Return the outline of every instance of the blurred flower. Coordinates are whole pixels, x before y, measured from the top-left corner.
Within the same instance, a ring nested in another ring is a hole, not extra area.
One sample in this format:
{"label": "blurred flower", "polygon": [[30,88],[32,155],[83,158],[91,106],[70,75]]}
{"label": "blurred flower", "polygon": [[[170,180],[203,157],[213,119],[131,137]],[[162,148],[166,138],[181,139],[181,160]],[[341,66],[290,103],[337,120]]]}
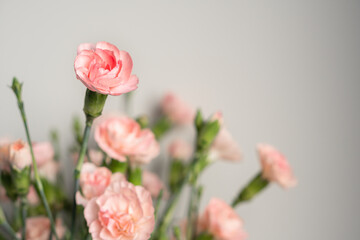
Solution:
{"label": "blurred flower", "polygon": [[36,205],[41,202],[40,201],[40,200],[36,191],[35,187],[32,184],[29,189],[29,191],[27,195],[27,199],[29,204],[32,205]]}
{"label": "blurred flower", "polygon": [[257,149],[259,156],[262,168],[262,177],[270,181],[276,182],[284,188],[288,188],[293,187],[298,183],[294,176],[292,170],[285,157],[280,152],[270,145],[266,144],[258,144]]}
{"label": "blurred flower", "polygon": [[95,140],[101,149],[112,158],[124,162],[128,156],[133,164],[141,164],[149,162],[158,155],[160,150],[158,142],[156,140],[154,135],[150,129],[141,129],[139,124],[134,120],[128,117],[122,116],[124,117],[119,117],[106,119],[99,123],[95,128]]}
{"label": "blurred flower", "polygon": [[120,95],[137,89],[138,79],[135,75],[131,75],[133,64],[133,62],[128,52],[119,50],[116,46],[106,42],[99,42],[95,45],[87,43],[79,45],[77,56],[75,60],[74,66],[77,77],[89,90],[107,95]]}
{"label": "blurred flower", "polygon": [[217,112],[212,116],[212,120],[218,120],[219,124],[220,124],[221,128],[213,143],[211,148],[210,153],[211,158],[216,159],[220,159],[232,161],[240,161],[242,158],[242,153],[239,146],[230,133],[226,128],[224,125],[224,121],[223,116],[221,112]]}
{"label": "blurred flower", "polygon": [[[110,185],[112,178],[112,174],[110,170],[105,167],[98,167],[92,163],[84,163],[80,175],[80,185],[81,193],[77,191],[76,198],[77,203],[85,206],[88,201],[95,197],[97,197],[104,193],[105,189]],[[123,180],[126,178],[121,174],[117,172],[116,176]]]}
{"label": "blurred flower", "polygon": [[129,240],[133,239],[140,240],[145,240],[149,239],[155,224],[153,203],[149,192],[140,186],[136,186],[126,181],[114,181],[100,197],[94,198],[86,205],[84,212],[84,216],[93,239],[102,239],[113,240],[118,239]]}
{"label": "blurred flower", "polygon": [[0,169],[6,171],[10,171],[9,165],[8,160],[9,162],[9,153],[11,141],[7,138],[1,138],[0,141]]}
{"label": "blurred flower", "polygon": [[[101,166],[103,162],[104,155],[102,151],[100,151],[93,149],[89,149],[88,152],[89,155],[91,160],[91,163],[95,164],[97,166]],[[74,163],[76,164],[78,159],[79,153],[77,152],[73,152],[71,156],[72,156]],[[84,161],[85,162],[89,162],[88,159],[88,158],[85,154]]]}
{"label": "blurred flower", "polygon": [[[50,227],[50,220],[46,217],[40,216],[36,216],[38,217],[31,217],[26,219],[26,240],[48,240],[50,235],[51,228]],[[59,238],[60,238],[64,237],[66,229],[65,228],[62,223],[60,219],[57,219],[55,227],[56,232]],[[21,235],[20,233],[16,234],[20,237]],[[55,238],[56,237],[51,238],[54,240]]]}
{"label": "blurred flower", "polygon": [[243,223],[239,216],[236,213],[228,204],[221,200],[216,198],[212,198],[209,203],[205,209],[203,215],[200,217],[198,230],[201,232],[207,232],[213,235],[216,240],[241,240],[246,239],[247,235],[243,229]]}
{"label": "blurred flower", "polygon": [[186,142],[182,140],[178,139],[178,140],[173,141],[169,146],[168,150],[171,158],[173,159],[186,160],[184,161],[189,160],[193,152],[193,150],[191,146]]}
{"label": "blurred flower", "polygon": [[60,167],[58,162],[56,162],[54,158],[55,154],[54,149],[51,143],[49,142],[36,142],[32,144],[33,146],[34,154],[35,158],[38,168],[40,176],[44,178],[53,183],[55,183],[57,179],[57,174],[59,170]]}
{"label": "blurred flower", "polygon": [[39,166],[53,160],[55,154],[54,149],[51,143],[49,142],[38,142],[31,144],[33,145],[33,149],[37,165]]}
{"label": "blurred flower", "polygon": [[6,190],[3,186],[2,186],[0,184],[0,201],[3,202],[7,201],[10,199],[7,197]]}
{"label": "blurred flower", "polygon": [[11,166],[16,168],[20,170],[25,168],[26,167],[31,165],[32,161],[30,151],[30,149],[27,143],[26,143],[21,140],[19,140],[9,145],[9,162]]}
{"label": "blurred flower", "polygon": [[167,93],[162,100],[161,104],[163,113],[174,123],[183,125],[184,124],[192,124],[193,121],[195,116],[195,111],[181,99],[173,93]]}
{"label": "blurred flower", "polygon": [[165,187],[163,183],[157,175],[149,171],[145,171],[145,169],[142,174],[142,183],[144,188],[148,191],[149,191],[152,197],[157,198],[160,193],[160,192],[163,188],[163,196],[166,197],[167,193]]}

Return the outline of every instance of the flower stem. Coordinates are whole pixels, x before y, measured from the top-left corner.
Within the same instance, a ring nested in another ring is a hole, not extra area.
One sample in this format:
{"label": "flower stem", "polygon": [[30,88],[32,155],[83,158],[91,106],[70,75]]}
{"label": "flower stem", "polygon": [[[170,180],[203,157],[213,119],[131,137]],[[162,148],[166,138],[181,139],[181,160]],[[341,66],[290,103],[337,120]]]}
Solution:
{"label": "flower stem", "polygon": [[27,120],[24,108],[24,104],[21,97],[22,84],[19,83],[15,77],[13,80],[12,88],[17,98],[17,100],[18,106],[20,111],[24,126],[28,143],[29,145],[31,154],[34,173],[35,182],[39,192],[43,204],[46,210],[49,219],[51,224],[51,229],[54,233],[54,235],[56,239],[57,240],[59,239],[56,233],[55,228],[54,220],[49,205],[45,196],[43,187],[39,174],[36,161],[33,150],[32,143],[29,131],[28,126]]}
{"label": "flower stem", "polygon": [[72,219],[71,224],[71,235],[70,239],[74,239],[75,228],[76,222],[76,211],[77,207],[76,200],[76,192],[78,191],[79,187],[79,179],[80,173],[84,160],[84,158],[86,154],[88,142],[90,134],[91,126],[92,126],[93,118],[87,118],[86,123],[86,124],[83,135],[81,147],[76,167],[74,171],[74,179],[75,183],[74,187],[73,200]]}
{"label": "flower stem", "polygon": [[2,208],[0,206],[0,227],[6,231],[11,237],[11,239],[18,240],[18,236],[17,238],[16,234],[7,221],[4,213]]}
{"label": "flower stem", "polygon": [[20,199],[21,216],[22,228],[22,240],[26,240],[26,225],[27,209],[27,201],[26,196],[22,196]]}

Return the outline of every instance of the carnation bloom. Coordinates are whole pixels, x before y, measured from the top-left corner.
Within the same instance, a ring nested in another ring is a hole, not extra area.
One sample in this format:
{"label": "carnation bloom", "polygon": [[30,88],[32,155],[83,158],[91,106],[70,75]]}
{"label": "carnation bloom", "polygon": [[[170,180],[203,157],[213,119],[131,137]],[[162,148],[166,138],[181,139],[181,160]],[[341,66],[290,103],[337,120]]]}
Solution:
{"label": "carnation bloom", "polygon": [[57,174],[60,168],[59,163],[54,160],[54,156],[55,154],[54,149],[51,143],[49,142],[37,142],[32,144],[33,146],[34,154],[40,175],[44,178],[53,183],[55,183],[57,179]]}
{"label": "carnation bloom", "polygon": [[[46,217],[40,216],[36,216],[38,217],[31,217],[26,219],[26,240],[48,240],[49,238],[50,233],[51,229],[50,220]],[[60,238],[64,237],[66,229],[65,228],[62,224],[61,220],[59,218],[56,222],[55,229],[58,236]],[[19,238],[21,235],[19,232],[18,234]],[[55,237],[51,238],[55,240]]]}
{"label": "carnation bloom", "polygon": [[91,199],[85,207],[84,214],[90,232],[92,236],[93,240],[100,240],[104,239],[111,240],[134,240],[145,240],[149,239],[155,224],[153,203],[149,192],[140,186],[136,186],[126,181],[114,181],[101,196]]}
{"label": "carnation bloom", "polygon": [[106,119],[99,123],[95,128],[95,139],[100,148],[112,158],[124,162],[127,156],[130,157],[131,163],[137,164],[148,163],[159,154],[159,145],[153,133],[150,129],[141,129],[140,125],[134,120],[128,117],[123,116],[121,117],[114,117]]}
{"label": "carnation bloom", "polygon": [[178,139],[178,140],[173,141],[169,146],[168,150],[171,158],[175,159],[184,160],[186,161],[187,160],[191,157],[193,150],[191,146],[186,142],[182,140]]}
{"label": "carnation bloom", "polygon": [[95,45],[87,43],[79,45],[77,56],[75,60],[74,66],[77,77],[91,91],[107,95],[120,95],[137,89],[138,79],[135,75],[131,75],[133,64],[133,62],[128,52],[119,50],[116,46],[106,42],[99,42]]}
{"label": "carnation bloom", "polygon": [[[165,191],[166,190],[164,185],[163,183],[157,175],[149,171],[143,171],[142,176],[142,184],[145,189],[150,192],[151,196],[155,198],[157,198],[160,193],[161,190]],[[167,193],[165,192],[164,191],[163,196],[166,196]]]}
{"label": "carnation bloom", "polygon": [[266,144],[258,144],[257,149],[259,156],[262,168],[262,174],[263,178],[267,179],[267,180],[276,182],[284,188],[288,188],[296,186],[297,181],[294,176],[292,170],[285,157],[280,152],[270,145]]}
{"label": "carnation bloom", "polygon": [[224,125],[224,120],[222,115],[221,112],[217,112],[212,116],[212,120],[218,120],[219,123],[221,128],[212,145],[210,152],[211,157],[214,159],[220,159],[232,161],[240,161],[242,158],[242,153],[239,146],[230,133],[226,128]]}
{"label": "carnation bloom", "polygon": [[31,165],[32,161],[31,155],[30,153],[30,149],[27,143],[23,142],[22,140],[18,140],[10,145],[9,148],[9,162],[12,167],[15,167],[20,170],[26,167]]}
{"label": "carnation bloom", "polygon": [[[93,149],[89,149],[88,152],[91,162],[92,163],[93,163],[97,166],[101,166],[103,162],[104,155],[102,151],[100,151]],[[71,155],[73,159],[75,164],[77,163],[79,154],[80,153],[76,152]],[[84,158],[84,162],[89,162],[88,158],[85,154]]]}
{"label": "carnation bloom", "polygon": [[118,180],[125,180],[125,177],[121,173],[117,173],[113,175],[109,169],[105,167],[98,167],[92,163],[84,163],[81,170],[79,183],[80,182],[81,193],[77,192],[76,196],[76,200],[78,204],[85,206],[90,199],[97,197],[104,193],[107,187],[110,185],[111,181]]}
{"label": "carnation bloom", "polygon": [[195,116],[195,112],[192,108],[176,95],[172,93],[167,93],[162,100],[161,105],[163,113],[173,122],[177,124],[183,125],[184,124],[192,124],[193,120]]}
{"label": "carnation bloom", "polygon": [[40,200],[36,191],[35,187],[32,184],[29,189],[29,191],[27,195],[27,199],[29,204],[32,205],[36,205],[41,202],[40,201]]}
{"label": "carnation bloom", "polygon": [[243,222],[233,209],[226,203],[222,200],[213,197],[210,201],[199,220],[199,228],[198,226],[200,232],[207,232],[213,235],[216,240],[241,240],[246,239],[247,235],[243,229]]}

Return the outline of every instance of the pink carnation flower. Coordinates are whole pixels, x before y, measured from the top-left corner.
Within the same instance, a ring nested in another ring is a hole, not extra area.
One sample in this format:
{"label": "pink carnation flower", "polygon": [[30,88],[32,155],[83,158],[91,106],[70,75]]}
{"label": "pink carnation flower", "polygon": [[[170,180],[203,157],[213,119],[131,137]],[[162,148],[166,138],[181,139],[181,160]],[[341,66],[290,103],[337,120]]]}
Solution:
{"label": "pink carnation flower", "polygon": [[29,191],[27,195],[27,199],[29,204],[32,205],[36,205],[41,202],[40,201],[40,200],[36,191],[35,187],[32,184],[29,189]]}
{"label": "pink carnation flower", "polygon": [[158,142],[157,142],[153,133],[150,129],[141,129],[140,125],[134,120],[128,117],[122,116],[124,117],[115,117],[106,119],[99,123],[95,128],[95,139],[100,148],[112,158],[124,162],[127,156],[130,157],[131,162],[135,164],[141,164],[149,162],[158,155],[160,150]]}
{"label": "pink carnation flower", "polygon": [[[38,217],[31,217],[26,219],[26,240],[47,240],[49,239],[50,231],[51,231],[50,224],[50,220],[46,217],[40,216],[36,216]],[[55,229],[58,236],[60,238],[64,237],[66,229],[65,228],[62,224],[61,220],[59,218],[56,222]],[[18,234],[19,238],[21,235],[19,232]],[[56,237],[51,238],[54,240],[55,238]]]}
{"label": "pink carnation flower", "polygon": [[199,232],[207,232],[213,235],[216,240],[242,240],[246,239],[247,235],[243,229],[243,222],[233,209],[229,205],[223,201],[214,197],[209,203],[204,211],[203,215],[199,218]]}
{"label": "pink carnation flower", "polygon": [[288,188],[293,187],[298,183],[294,176],[292,170],[285,157],[280,152],[270,145],[266,144],[258,144],[257,149],[259,156],[262,168],[262,174],[263,178],[267,179],[267,180],[276,182],[284,188]]}
{"label": "pink carnation flower", "polygon": [[39,173],[42,177],[53,183],[55,183],[57,179],[57,174],[60,168],[59,163],[54,160],[54,156],[55,154],[54,149],[51,143],[49,142],[36,142],[32,144],[36,161],[38,167]]}
{"label": "pink carnation flower", "polygon": [[128,52],[119,50],[116,46],[106,42],[99,42],[95,45],[87,43],[81,44],[78,48],[78,53],[74,65],[75,70],[77,77],[89,90],[103,94],[116,95],[120,95],[137,89],[138,79],[135,75],[131,75],[133,64],[133,62]]}
{"label": "pink carnation flower", "polygon": [[189,160],[193,152],[193,150],[191,146],[186,142],[182,140],[179,139],[174,141],[169,145],[168,151],[169,150],[170,157],[174,159],[185,160]]}
{"label": "pink carnation flower", "polygon": [[212,120],[218,120],[219,123],[221,127],[220,130],[213,143],[210,152],[210,156],[214,159],[220,159],[232,161],[240,161],[242,158],[242,153],[239,146],[230,133],[226,128],[224,125],[224,121],[223,116],[221,112],[217,112],[212,116]]}
{"label": "pink carnation flower", "polygon": [[193,109],[174,94],[172,93],[167,93],[164,97],[161,103],[163,113],[173,122],[177,124],[183,125],[184,124],[192,124],[193,120],[195,116],[195,112],[194,109]]}
{"label": "pink carnation flower", "polygon": [[120,173],[115,173],[117,174],[112,175],[111,171],[105,167],[98,167],[92,163],[84,163],[80,175],[80,183],[81,193],[77,191],[76,198],[77,204],[86,205],[88,201],[95,197],[97,197],[104,193],[107,187],[110,185],[111,181],[117,180],[118,181],[126,180],[124,176]]}
{"label": "pink carnation flower", "polygon": [[157,198],[160,193],[160,192],[163,188],[163,196],[166,196],[167,194],[165,187],[163,183],[157,175],[149,171],[143,171],[142,176],[142,183],[144,188],[148,191],[149,191],[152,197]]}
{"label": "pink carnation flower", "polygon": [[116,240],[120,239],[125,240],[145,240],[149,239],[151,234],[154,229],[155,222],[153,205],[150,193],[140,186],[136,186],[126,181],[114,181],[106,190],[102,195],[89,201],[84,210],[84,216],[89,227],[89,232],[91,233],[93,240],[100,240],[104,239],[111,240]]}
{"label": "pink carnation flower", "polygon": [[32,161],[31,155],[30,153],[30,149],[27,143],[23,142],[22,140],[18,140],[10,145],[9,148],[9,162],[11,166],[21,170],[22,169],[26,167],[31,165]]}

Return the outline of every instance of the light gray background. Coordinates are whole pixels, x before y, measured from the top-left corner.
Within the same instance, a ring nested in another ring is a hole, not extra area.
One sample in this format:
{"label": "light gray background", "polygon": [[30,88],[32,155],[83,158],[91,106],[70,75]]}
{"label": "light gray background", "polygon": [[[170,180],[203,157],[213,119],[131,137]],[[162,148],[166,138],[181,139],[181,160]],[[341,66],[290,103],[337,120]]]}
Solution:
{"label": "light gray background", "polygon": [[[360,1],[136,1],[1,1],[0,5],[0,136],[8,135],[14,138],[24,138],[24,133],[13,94],[7,87],[15,74],[24,83],[24,96],[33,140],[46,140],[49,128],[56,127],[61,131],[62,147],[65,152],[72,140],[69,129],[72,115],[81,113],[85,88],[74,76],[73,64],[78,44],[86,42],[108,41],[131,53],[134,63],[134,72],[141,78],[134,102],[135,113],[150,112],[165,90],[173,90],[195,106],[201,106],[207,115],[221,108],[225,116],[227,125],[243,149],[245,159],[241,164],[216,163],[207,170],[202,179],[207,185],[202,204],[203,208],[211,196],[218,196],[230,202],[235,193],[259,168],[254,148],[257,142],[270,142],[282,150],[288,158],[299,181],[298,188],[285,192],[277,186],[272,186],[250,203],[238,208],[239,215],[244,219],[250,240],[359,239],[360,201],[359,174],[360,112],[359,107],[360,93]],[[110,97],[105,110],[120,109],[121,105],[119,98]]]}

